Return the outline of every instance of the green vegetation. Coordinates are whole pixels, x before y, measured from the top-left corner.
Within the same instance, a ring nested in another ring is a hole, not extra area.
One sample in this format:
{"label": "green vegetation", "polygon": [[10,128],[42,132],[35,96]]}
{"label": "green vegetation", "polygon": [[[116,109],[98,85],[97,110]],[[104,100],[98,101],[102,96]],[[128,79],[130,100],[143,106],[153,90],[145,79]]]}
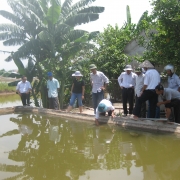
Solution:
{"label": "green vegetation", "polygon": [[15,92],[16,90],[16,88],[14,87],[7,86],[9,85],[6,83],[0,82],[0,93],[5,92]]}

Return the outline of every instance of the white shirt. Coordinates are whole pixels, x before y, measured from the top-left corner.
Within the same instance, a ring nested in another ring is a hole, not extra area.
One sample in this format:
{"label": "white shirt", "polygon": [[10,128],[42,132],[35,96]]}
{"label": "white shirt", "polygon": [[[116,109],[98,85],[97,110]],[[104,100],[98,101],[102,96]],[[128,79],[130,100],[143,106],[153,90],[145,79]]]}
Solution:
{"label": "white shirt", "polygon": [[136,79],[135,91],[135,95],[137,95],[137,97],[140,97],[141,92],[144,85],[144,79],[145,75],[141,73],[139,76],[137,74]]}
{"label": "white shirt", "polygon": [[[102,100],[102,102],[101,100],[99,104],[102,103],[106,105],[107,107],[106,113],[107,112],[111,110],[113,111],[115,109],[112,105],[112,104],[109,100],[105,99]],[[95,118],[98,119],[100,114],[99,110],[98,112],[98,108],[97,106],[96,111]]]}
{"label": "white shirt", "polygon": [[128,72],[122,72],[120,76],[119,75],[118,80],[119,86],[126,88],[130,88],[135,86],[135,80],[137,75],[136,74],[132,72],[129,74],[126,73]]}
{"label": "white shirt", "polygon": [[21,81],[17,84],[16,90],[19,90],[20,93],[25,93],[30,89],[32,89],[30,82],[26,80],[25,82]]}
{"label": "white shirt", "polygon": [[151,89],[149,90],[154,89],[155,89],[155,88],[160,82],[160,75],[157,70],[153,69],[148,69],[146,73],[145,74],[144,81],[144,85],[148,85],[147,86],[146,90]]}
{"label": "white shirt", "polygon": [[173,90],[178,90],[178,89],[180,86],[180,78],[174,73],[171,78],[169,75],[168,80],[168,88],[175,89]]}
{"label": "white shirt", "polygon": [[92,84],[92,92],[94,93],[101,92],[101,87],[103,87],[105,82],[107,84],[109,83],[109,79],[104,75],[105,74],[99,71],[96,71],[96,74],[91,73],[90,75],[90,79]]}
{"label": "white shirt", "polygon": [[57,89],[61,87],[60,86],[58,80],[54,78],[51,79],[53,80],[49,80],[47,81],[48,95],[49,98],[54,98],[58,96],[58,92]]}

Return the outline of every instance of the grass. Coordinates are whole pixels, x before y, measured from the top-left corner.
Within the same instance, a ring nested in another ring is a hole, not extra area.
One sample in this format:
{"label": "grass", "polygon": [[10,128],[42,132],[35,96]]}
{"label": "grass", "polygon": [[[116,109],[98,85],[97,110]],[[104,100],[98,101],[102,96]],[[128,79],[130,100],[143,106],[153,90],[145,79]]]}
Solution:
{"label": "grass", "polygon": [[16,87],[12,86],[14,87],[8,86],[8,84],[4,82],[0,82],[0,93],[7,92],[15,92],[16,91]]}

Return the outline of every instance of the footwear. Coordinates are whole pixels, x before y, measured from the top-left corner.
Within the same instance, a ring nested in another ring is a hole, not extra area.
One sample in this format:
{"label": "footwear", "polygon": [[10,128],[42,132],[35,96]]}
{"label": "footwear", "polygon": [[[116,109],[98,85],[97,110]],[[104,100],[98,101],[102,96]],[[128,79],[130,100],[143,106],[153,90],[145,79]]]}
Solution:
{"label": "footwear", "polygon": [[123,114],[122,117],[126,117],[127,115],[128,114]]}
{"label": "footwear", "polygon": [[140,118],[136,117],[138,116],[132,115],[131,114],[130,119],[134,120],[138,120]]}

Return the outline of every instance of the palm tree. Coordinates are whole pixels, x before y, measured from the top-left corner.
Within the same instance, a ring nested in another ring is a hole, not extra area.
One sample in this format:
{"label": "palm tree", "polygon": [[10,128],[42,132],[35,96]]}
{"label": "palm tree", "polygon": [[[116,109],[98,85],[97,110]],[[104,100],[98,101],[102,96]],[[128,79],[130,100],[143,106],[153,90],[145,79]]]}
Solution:
{"label": "palm tree", "polygon": [[[27,74],[22,62],[23,59],[29,59],[34,65],[28,73],[32,76],[38,74],[41,81],[48,70],[54,71],[53,72],[61,82],[61,106],[62,108],[65,82],[66,75],[70,58],[74,58],[72,57],[83,48],[91,48],[93,45],[88,42],[99,32],[94,32],[90,33],[86,31],[75,29],[75,26],[97,20],[99,17],[99,13],[104,12],[104,7],[98,7],[90,6],[88,5],[96,0],[82,0],[74,4],[73,5],[73,0],[65,0],[62,6],[60,0],[30,0],[8,0],[8,4],[12,7],[13,13],[2,10],[0,11],[0,15],[12,21],[15,24],[0,24],[0,38],[5,46],[20,45],[20,48],[9,56],[6,61],[14,60],[21,74]],[[32,70],[37,69],[37,72]]]}

